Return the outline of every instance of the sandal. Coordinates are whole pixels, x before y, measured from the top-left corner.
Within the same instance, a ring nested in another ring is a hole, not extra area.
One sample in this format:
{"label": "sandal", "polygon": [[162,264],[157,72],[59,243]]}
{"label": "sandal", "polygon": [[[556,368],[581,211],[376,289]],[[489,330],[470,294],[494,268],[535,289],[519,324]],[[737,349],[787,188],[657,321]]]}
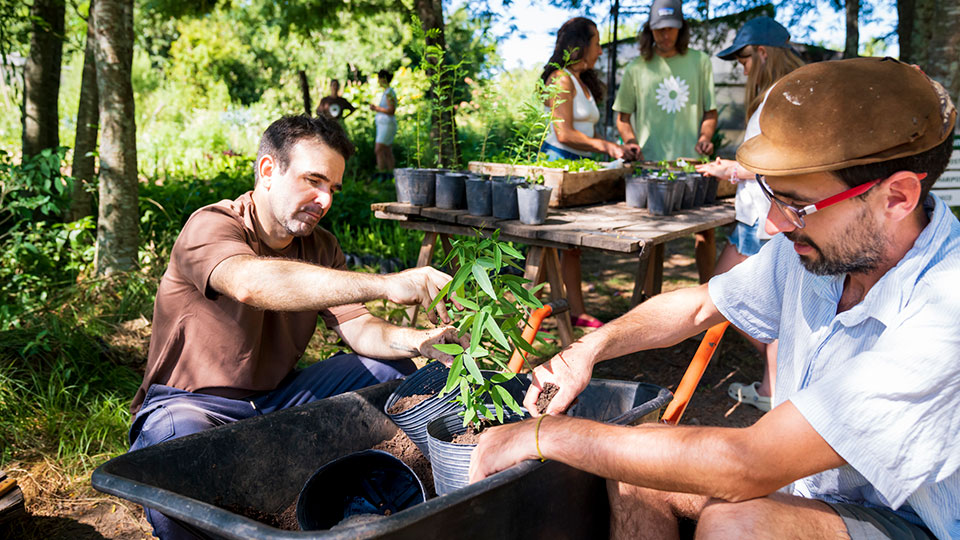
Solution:
{"label": "sandal", "polygon": [[737,382],[731,384],[728,389],[728,395],[739,403],[747,404],[753,406],[762,411],[767,412],[771,410],[771,397],[758,395],[757,388],[761,383],[757,381],[747,385]]}
{"label": "sandal", "polygon": [[604,323],[597,319],[591,316],[584,314],[579,315],[570,317],[572,325],[577,327],[596,328],[602,327]]}

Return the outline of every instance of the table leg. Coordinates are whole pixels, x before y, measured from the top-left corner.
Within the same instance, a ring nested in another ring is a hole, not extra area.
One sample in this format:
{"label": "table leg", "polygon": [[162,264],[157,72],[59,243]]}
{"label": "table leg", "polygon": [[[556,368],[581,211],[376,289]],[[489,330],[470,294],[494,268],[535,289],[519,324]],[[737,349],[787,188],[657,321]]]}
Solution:
{"label": "table leg", "polygon": [[631,309],[644,300],[643,295],[643,291],[652,251],[652,246],[645,244],[641,248],[639,255],[637,273],[631,299]]}
{"label": "table leg", "polygon": [[[533,287],[542,282],[546,279],[550,285],[550,295],[551,299],[565,298],[565,290],[560,271],[559,255],[556,249],[537,246],[530,246],[527,252],[524,273],[524,278],[529,280],[528,288]],[[567,312],[557,315],[558,332],[561,345],[565,347],[573,342],[573,328]]]}
{"label": "table leg", "polygon": [[700,284],[705,283],[713,276],[716,260],[715,230],[711,228],[695,234],[695,257],[698,270]]}
{"label": "table leg", "polygon": [[[422,267],[430,265],[436,245],[438,237],[438,233],[434,232],[426,232],[420,250],[416,267]],[[420,305],[408,307],[406,311],[410,322],[411,327],[416,326],[416,321]]]}
{"label": "table leg", "polygon": [[663,261],[665,248],[664,244],[647,245],[642,246],[639,258],[637,275],[631,301],[631,307],[635,307],[645,299],[660,293],[662,288]]}
{"label": "table leg", "polygon": [[[560,266],[559,255],[556,248],[544,248],[544,255],[547,278],[550,285],[551,295],[551,299],[555,299],[566,298],[566,292],[562,277]],[[574,341],[573,334],[573,327],[570,318],[569,313],[562,313],[557,315],[558,331],[562,347],[566,347]]]}

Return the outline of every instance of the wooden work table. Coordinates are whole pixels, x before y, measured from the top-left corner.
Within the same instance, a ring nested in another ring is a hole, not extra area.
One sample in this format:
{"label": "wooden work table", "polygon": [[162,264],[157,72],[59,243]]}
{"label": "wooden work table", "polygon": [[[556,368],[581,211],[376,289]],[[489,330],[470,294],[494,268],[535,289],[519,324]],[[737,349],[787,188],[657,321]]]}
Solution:
{"label": "wooden work table", "polygon": [[[670,240],[733,223],[735,216],[733,199],[724,199],[714,204],[665,216],[653,216],[645,209],[629,208],[624,202],[551,209],[544,224],[534,226],[521,224],[518,220],[499,220],[491,216],[472,216],[465,210],[449,210],[398,203],[375,203],[371,207],[377,218],[399,221],[402,227],[426,232],[416,266],[431,265],[437,239],[446,245],[449,235],[474,235],[476,229],[486,236],[499,228],[501,239],[529,245],[525,263],[525,277],[537,284],[547,280],[550,284],[550,299],[566,298],[560,271],[558,249],[584,248],[624,254],[637,254],[638,270],[631,302],[635,306],[643,298],[658,294],[662,287],[664,244]],[[569,317],[559,317],[558,325],[561,342],[565,346],[573,340]]]}

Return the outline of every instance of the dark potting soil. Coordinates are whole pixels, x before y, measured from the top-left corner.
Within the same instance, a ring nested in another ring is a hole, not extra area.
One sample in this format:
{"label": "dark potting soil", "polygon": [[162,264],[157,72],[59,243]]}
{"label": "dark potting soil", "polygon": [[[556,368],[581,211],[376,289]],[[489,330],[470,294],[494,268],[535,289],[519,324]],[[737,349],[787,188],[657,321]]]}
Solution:
{"label": "dark potting soil", "polygon": [[495,421],[487,418],[482,418],[480,421],[480,427],[478,430],[472,422],[463,433],[453,436],[451,441],[453,444],[466,445],[478,444],[481,433],[487,428],[496,425]]}
{"label": "dark potting soil", "polygon": [[397,458],[412,469],[423,485],[429,499],[436,496],[431,465],[429,461],[410,438],[403,431],[398,429],[396,434],[390,439],[380,442],[372,448],[385,451]]}
{"label": "dark potting soil", "polygon": [[390,414],[396,415],[412,408],[433,396],[433,394],[416,394],[414,395],[406,396],[400,399],[391,406],[387,411]]}
{"label": "dark potting soil", "polygon": [[552,400],[559,390],[559,386],[553,383],[547,382],[543,387],[537,399],[536,405],[538,413],[542,415],[546,410]]}
{"label": "dark potting soil", "polygon": [[267,513],[256,509],[234,505],[225,505],[224,509],[273,527],[289,531],[297,531],[301,530],[296,517],[296,505],[297,501],[296,498],[283,511],[276,513]]}

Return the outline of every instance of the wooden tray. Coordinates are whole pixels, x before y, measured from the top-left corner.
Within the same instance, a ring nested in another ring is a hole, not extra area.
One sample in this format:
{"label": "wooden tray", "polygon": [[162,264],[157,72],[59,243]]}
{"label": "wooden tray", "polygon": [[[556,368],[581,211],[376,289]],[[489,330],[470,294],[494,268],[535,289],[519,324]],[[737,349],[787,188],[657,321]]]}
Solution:
{"label": "wooden tray", "polygon": [[596,171],[571,172],[563,169],[535,166],[513,165],[498,163],[473,161],[468,164],[469,171],[496,176],[516,176],[526,178],[534,178],[543,174],[545,186],[553,187],[549,207],[564,207],[591,204],[600,202],[624,200],[624,177],[633,170],[629,166],[612,169],[604,169]]}

